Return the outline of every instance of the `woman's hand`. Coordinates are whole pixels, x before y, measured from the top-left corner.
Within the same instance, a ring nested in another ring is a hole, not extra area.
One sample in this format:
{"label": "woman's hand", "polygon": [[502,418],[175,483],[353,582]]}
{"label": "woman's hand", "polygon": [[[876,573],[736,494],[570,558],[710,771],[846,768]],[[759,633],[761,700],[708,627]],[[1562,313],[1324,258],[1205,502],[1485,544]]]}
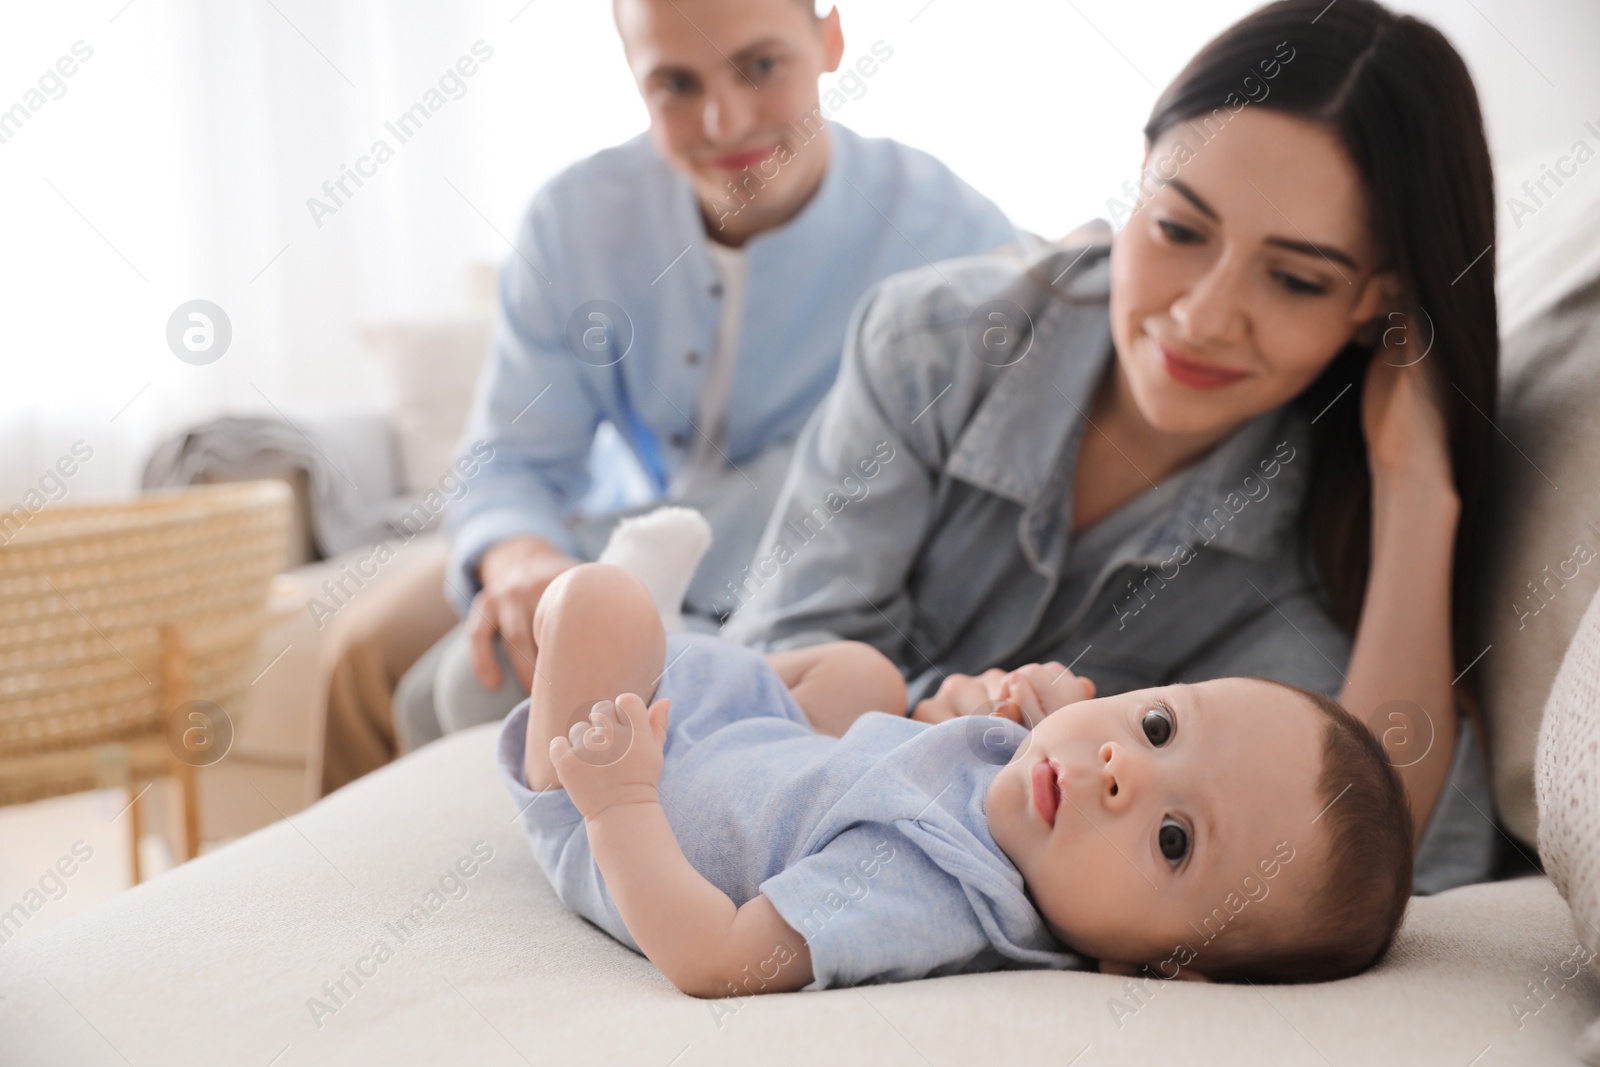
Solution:
{"label": "woman's hand", "polygon": [[625,693],[612,700],[597,701],[592,707],[587,720],[574,723],[568,736],[551,738],[550,755],[558,780],[587,821],[593,821],[612,808],[627,804],[657,802],[670,700],[662,699],[647,708],[637,694]]}
{"label": "woman's hand", "polygon": [[1396,311],[1389,316],[1392,322],[1368,367],[1362,394],[1362,423],[1375,488],[1392,484],[1453,489],[1449,444],[1443,415],[1436,393],[1435,377],[1423,355],[1412,355],[1417,344],[1413,319]]}
{"label": "woman's hand", "polygon": [[1437,392],[1441,378],[1419,354],[1397,359],[1396,326],[1369,366],[1363,390],[1362,422],[1372,475],[1371,564],[1340,702],[1378,731],[1383,729],[1381,711],[1395,701],[1418,708],[1434,728],[1435,746],[1419,760],[1395,747],[1395,736],[1378,738],[1390,753],[1410,801],[1417,841],[1425,828],[1449,774],[1455,748],[1456,730],[1452,679],[1464,665],[1453,661],[1451,623],[1453,552],[1460,515],[1460,496],[1454,486],[1447,434]]}

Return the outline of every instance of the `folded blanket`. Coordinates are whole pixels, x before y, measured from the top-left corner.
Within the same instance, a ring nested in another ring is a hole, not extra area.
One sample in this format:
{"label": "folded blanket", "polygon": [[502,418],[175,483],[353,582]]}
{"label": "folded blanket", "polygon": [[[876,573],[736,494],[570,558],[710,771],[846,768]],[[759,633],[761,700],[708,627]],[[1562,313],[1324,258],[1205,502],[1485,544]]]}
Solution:
{"label": "folded blanket", "polygon": [[276,476],[304,470],[310,498],[310,525],[317,549],[326,557],[374,543],[390,534],[413,500],[401,496],[402,478],[388,422],[380,413],[346,412],[331,414],[297,412],[285,419],[225,417],[191,428],[160,445],[147,461],[142,478],[143,488],[178,487],[209,481],[227,481]]}

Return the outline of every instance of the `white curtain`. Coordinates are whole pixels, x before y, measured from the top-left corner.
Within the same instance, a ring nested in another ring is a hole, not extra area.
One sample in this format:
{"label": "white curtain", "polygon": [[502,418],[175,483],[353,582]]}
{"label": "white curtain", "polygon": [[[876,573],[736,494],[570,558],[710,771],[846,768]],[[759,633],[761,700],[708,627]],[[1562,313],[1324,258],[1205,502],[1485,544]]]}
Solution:
{"label": "white curtain", "polygon": [[[358,334],[365,324],[457,314],[471,305],[471,268],[503,259],[518,215],[533,190],[559,166],[644,128],[644,112],[625,73],[606,3],[317,3],[300,0],[116,0],[94,5],[7,4],[0,11],[0,108],[44,102],[0,130],[0,193],[8,206],[0,248],[0,509],[10,505],[80,439],[94,455],[69,480],[67,496],[86,499],[129,492],[153,440],[220,412],[266,414],[302,406],[385,406],[384,377],[364,356]],[[215,363],[195,367],[176,358],[165,340],[168,316],[196,297],[217,303],[232,323],[231,347]],[[403,140],[387,127],[418,104]],[[393,151],[380,166],[370,156],[380,140]],[[308,210],[314,196],[333,213]],[[374,172],[357,186],[349,171]]]}
{"label": "white curtain", "polygon": [[[217,413],[270,414],[302,404],[385,407],[384,375],[363,355],[359,331],[368,324],[457,314],[471,303],[466,281],[474,264],[499,263],[527,198],[557,168],[644,129],[645,115],[625,68],[606,0],[464,0],[447,4],[366,0],[123,0],[54,4],[4,0],[0,8],[0,306],[0,511],[9,506],[80,439],[94,454],[72,477],[66,495],[79,500],[131,491],[152,440]],[[1255,6],[1255,0],[842,0],[847,66],[881,40],[894,54],[869,78],[827,82],[842,93],[836,118],[868,135],[892,135],[937,154],[1030,229],[1052,237],[1097,214],[1138,166],[1141,125],[1158,91],[1207,37]],[[1409,0],[1401,5],[1435,20],[1466,54],[1482,89],[1498,157],[1519,160],[1582,137],[1585,119],[1600,122],[1600,70],[1586,53],[1600,37],[1600,6],[1589,0]],[[199,297],[220,305],[232,324],[231,348],[213,364],[191,367],[166,346],[166,320],[180,304]],[[429,117],[403,141],[386,126],[420,103]],[[324,190],[349,168],[370,171],[335,204]],[[381,139],[394,155],[362,163]],[[337,209],[314,219],[309,197]]]}

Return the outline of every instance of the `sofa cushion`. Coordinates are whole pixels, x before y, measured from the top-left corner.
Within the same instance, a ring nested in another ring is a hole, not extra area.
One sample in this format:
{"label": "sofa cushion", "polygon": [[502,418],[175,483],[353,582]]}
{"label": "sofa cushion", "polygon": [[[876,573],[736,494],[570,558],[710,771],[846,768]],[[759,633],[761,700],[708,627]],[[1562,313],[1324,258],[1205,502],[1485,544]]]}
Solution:
{"label": "sofa cushion", "polygon": [[1496,167],[1496,184],[1507,193],[1501,204],[1496,290],[1503,338],[1599,273],[1600,265],[1600,183],[1587,181],[1558,184],[1554,196],[1531,192],[1541,180],[1546,183],[1545,193],[1550,192],[1550,162],[1570,154],[1575,146],[1571,142],[1547,144],[1510,165]]}
{"label": "sofa cushion", "polygon": [[1530,989],[1574,953],[1570,914],[1546,878],[1473,886],[1414,901],[1394,951],[1367,975],[1329,985],[1257,988],[1177,982],[1144,987],[1090,973],[1010,972],[740,1000],[698,1001],[677,993],[652,965],[565,910],[556,900],[513,821],[516,813],[492,771],[493,725],[449,736],[336,793],[311,808],[129,891],[83,915],[0,949],[0,1047],[7,1062],[38,1064],[161,1063],[565,1063],[642,1065],[791,1062],[898,1064],[1094,1064],[1158,1062],[1237,1065],[1473,1063],[1555,1062],[1600,1005],[1600,987],[1587,969],[1541,1000]]}
{"label": "sofa cushion", "polygon": [[476,381],[488,353],[492,321],[487,312],[467,317],[387,323],[364,330],[363,339],[385,372],[394,403],[393,424],[399,442],[406,491],[417,493],[435,489],[450,467],[467,420]]}
{"label": "sofa cushion", "polygon": [[1537,838],[1532,771],[1540,717],[1564,651],[1600,581],[1600,424],[1593,414],[1600,401],[1600,276],[1596,276],[1512,333],[1503,343],[1498,445],[1492,488],[1494,533],[1481,598],[1482,644],[1490,647],[1482,662],[1484,703],[1490,736],[1496,802],[1504,825],[1526,842]]}

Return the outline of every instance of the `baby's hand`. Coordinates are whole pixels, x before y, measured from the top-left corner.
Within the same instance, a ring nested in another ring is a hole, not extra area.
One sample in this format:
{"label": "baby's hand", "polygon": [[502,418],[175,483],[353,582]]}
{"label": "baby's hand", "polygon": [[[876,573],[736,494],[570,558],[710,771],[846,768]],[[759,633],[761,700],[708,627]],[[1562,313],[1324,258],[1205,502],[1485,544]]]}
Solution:
{"label": "baby's hand", "polygon": [[933,696],[924,699],[917,704],[911,717],[917,721],[936,723],[955,717],[979,714],[990,714],[995,710],[992,706],[999,698],[999,687],[1007,675],[1003,670],[993,668],[976,677],[960,674],[947,675]]}
{"label": "baby's hand", "polygon": [[647,708],[638,694],[625,693],[612,700],[597,701],[586,720],[574,724],[568,736],[552,738],[549,752],[559,781],[586,820],[596,819],[606,811],[622,804],[655,802],[659,799],[658,786],[663,764],[663,747],[670,701],[663,699]]}
{"label": "baby's hand", "polygon": [[1031,729],[1046,715],[1067,704],[1093,698],[1097,689],[1091,680],[1073,674],[1057,661],[1044,664],[1029,664],[1008,673],[995,667],[976,677],[954,674],[947,676],[935,695],[919,703],[911,718],[933,724],[957,716],[989,714],[1009,719]]}
{"label": "baby's hand", "polygon": [[1020,722],[1031,729],[1046,715],[1068,704],[1090,699],[1095,696],[1096,687],[1090,679],[1074,675],[1060,663],[1051,662],[1044,664],[1029,664],[1014,670],[1004,678],[999,687],[999,699],[1003,702],[1014,703],[1020,711]]}

